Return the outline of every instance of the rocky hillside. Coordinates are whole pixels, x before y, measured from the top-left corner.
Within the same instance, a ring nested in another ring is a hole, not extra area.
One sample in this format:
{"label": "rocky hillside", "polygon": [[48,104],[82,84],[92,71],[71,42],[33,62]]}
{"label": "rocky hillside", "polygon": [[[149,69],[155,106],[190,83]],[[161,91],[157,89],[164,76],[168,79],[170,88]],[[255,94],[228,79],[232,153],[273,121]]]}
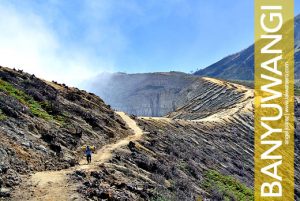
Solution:
{"label": "rocky hillside", "polygon": [[[254,152],[253,103],[253,90],[240,85],[209,78],[204,78],[203,82],[195,82],[193,86],[195,86],[194,90],[198,90],[198,95],[186,102],[186,105],[178,109],[167,117],[141,117],[137,118],[133,117],[144,131],[143,139],[132,143],[122,149],[116,150],[113,159],[99,167],[99,171],[74,173],[72,177],[81,182],[80,192],[86,197],[96,200],[100,198],[109,198],[113,200],[200,200],[206,198],[213,200],[253,200],[254,166],[253,156]],[[299,184],[300,180],[300,167],[299,146],[296,146],[295,174],[296,182],[296,200],[300,198]],[[295,103],[296,123],[296,145],[299,144],[300,136],[300,101],[298,96]]]}
{"label": "rocky hillside", "polygon": [[186,95],[185,105],[166,117],[133,117],[144,132],[143,138],[135,142],[131,142],[128,146],[121,149],[115,150],[114,157],[107,163],[101,165],[97,171],[88,172],[84,171],[74,173],[71,177],[82,183],[78,191],[86,197],[95,200],[100,200],[104,198],[111,200],[201,200],[205,198],[213,200],[253,200],[253,169],[254,165],[253,156],[253,109],[252,105],[253,91],[240,85],[209,78],[203,78],[195,81],[181,93]]}
{"label": "rocky hillside", "polygon": [[213,114],[220,113],[224,113],[224,115],[228,116],[240,111],[247,104],[251,106],[251,102],[253,98],[253,90],[238,84],[234,84],[226,81],[222,81],[215,79],[206,77],[199,79],[191,86],[185,89],[181,93],[183,97],[188,97],[183,100],[181,104],[177,105],[183,105],[167,116],[174,119],[186,119],[191,120],[198,119],[202,119],[206,117],[213,117]]}
{"label": "rocky hillside", "polygon": [[224,200],[228,199],[241,200],[253,200],[253,192],[251,186],[253,186],[253,163],[252,159],[253,151],[253,147],[247,124],[236,128],[236,124],[205,122],[196,122],[181,120],[175,120],[154,118],[152,119],[138,119],[139,126],[143,128],[145,132],[143,139],[137,142],[131,144],[125,149],[116,151],[112,160],[108,163],[103,164],[97,171],[76,173],[73,176],[83,183],[79,191],[89,198],[96,200],[109,197],[113,200],[165,200],[184,201],[197,200],[208,198],[215,200]]}
{"label": "rocky hillside", "polygon": [[[224,58],[221,60],[209,66],[194,73],[195,75],[212,77],[225,79],[240,80],[254,80],[254,45],[251,46],[237,53]],[[295,78],[300,80],[300,15],[295,17]]]}
{"label": "rocky hillside", "polygon": [[[164,118],[135,118],[140,128],[145,131],[142,139],[114,152],[114,156],[109,162],[102,165],[96,170],[91,172],[83,171],[75,172],[71,178],[77,180],[82,184],[77,190],[86,197],[93,200],[107,199],[112,200],[169,200],[180,201],[203,200],[207,198],[214,201],[229,200],[249,201],[253,200],[254,166],[253,156],[254,152],[253,117],[252,99],[241,102],[237,110],[229,109],[229,112],[220,111],[204,118],[191,120]],[[300,199],[299,185],[300,181],[299,171],[300,169],[299,146],[296,146],[295,176],[296,180],[296,191],[295,200]],[[300,139],[299,130],[299,117],[300,106],[297,98],[296,105],[297,120],[296,145]]]}
{"label": "rocky hillside", "polygon": [[98,97],[93,94],[55,82],[51,83],[37,78],[33,75],[3,67],[0,67],[0,136],[1,140],[0,149],[0,197],[5,197],[10,195],[10,189],[22,182],[22,175],[26,175],[33,171],[53,170],[65,168],[76,165],[81,156],[80,147],[85,144],[92,144],[99,148],[111,141],[114,141],[131,133],[128,129],[123,120],[108,106]]}

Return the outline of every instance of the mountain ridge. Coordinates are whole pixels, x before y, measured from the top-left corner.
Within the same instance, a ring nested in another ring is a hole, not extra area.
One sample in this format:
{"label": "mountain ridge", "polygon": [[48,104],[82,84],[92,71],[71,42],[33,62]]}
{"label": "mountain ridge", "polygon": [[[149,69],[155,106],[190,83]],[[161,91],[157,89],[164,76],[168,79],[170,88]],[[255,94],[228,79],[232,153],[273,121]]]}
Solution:
{"label": "mountain ridge", "polygon": [[[241,51],[230,55],[203,69],[201,69],[195,72],[194,75],[203,76],[232,80],[254,80],[254,46],[253,44]],[[300,79],[300,39],[300,14],[295,17],[294,25],[295,31],[295,79]]]}

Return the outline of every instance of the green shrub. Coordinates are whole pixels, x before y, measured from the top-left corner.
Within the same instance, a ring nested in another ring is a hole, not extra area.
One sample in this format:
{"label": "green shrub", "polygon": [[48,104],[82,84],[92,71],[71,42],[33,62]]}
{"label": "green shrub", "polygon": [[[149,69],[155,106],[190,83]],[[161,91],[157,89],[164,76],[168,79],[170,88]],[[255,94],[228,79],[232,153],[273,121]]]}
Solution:
{"label": "green shrub", "polygon": [[0,90],[4,91],[5,92],[9,95],[15,98],[23,104],[29,107],[29,108],[33,115],[42,118],[46,120],[52,120],[53,118],[52,116],[48,114],[45,110],[43,110],[40,103],[36,101],[30,96],[26,94],[22,91],[16,88],[12,85],[0,79]]}
{"label": "green shrub", "polygon": [[59,124],[64,125],[66,122],[67,115],[64,113],[62,115],[58,115],[54,116],[54,118]]}
{"label": "green shrub", "polygon": [[300,88],[299,87],[295,87],[294,92],[295,90],[295,96],[300,96]]}
{"label": "green shrub", "polygon": [[186,172],[188,168],[188,164],[186,162],[182,161],[180,161],[179,165],[179,169],[185,172],[185,170]]}
{"label": "green shrub", "polygon": [[155,197],[151,198],[151,201],[169,201],[171,200],[161,195],[156,195]]}
{"label": "green shrub", "polygon": [[204,181],[202,185],[202,187],[210,193],[212,197],[223,200],[228,200],[249,201],[254,200],[254,197],[253,190],[245,185],[241,183],[236,179],[230,176],[226,176],[219,173],[219,172],[212,170],[210,170],[204,173]]}
{"label": "green shrub", "polygon": [[2,121],[6,119],[7,118],[5,114],[4,115],[1,109],[0,110],[0,121]]}

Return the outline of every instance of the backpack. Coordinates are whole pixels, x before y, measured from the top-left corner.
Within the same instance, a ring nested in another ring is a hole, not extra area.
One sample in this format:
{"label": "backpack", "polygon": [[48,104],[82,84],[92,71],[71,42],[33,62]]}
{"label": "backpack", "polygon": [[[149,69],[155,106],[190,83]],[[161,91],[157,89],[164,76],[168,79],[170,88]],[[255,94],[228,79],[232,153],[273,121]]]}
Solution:
{"label": "backpack", "polygon": [[[85,152],[87,148],[88,145],[83,145],[81,148],[81,150]],[[95,146],[89,146],[91,151],[93,152],[91,153],[95,153]]]}

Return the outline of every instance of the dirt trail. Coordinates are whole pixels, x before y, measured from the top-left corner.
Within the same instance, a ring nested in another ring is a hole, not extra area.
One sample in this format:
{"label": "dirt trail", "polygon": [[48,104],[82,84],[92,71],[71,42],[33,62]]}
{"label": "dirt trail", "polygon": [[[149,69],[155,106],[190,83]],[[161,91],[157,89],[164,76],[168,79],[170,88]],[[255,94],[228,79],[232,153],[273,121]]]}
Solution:
{"label": "dirt trail", "polygon": [[77,186],[74,184],[68,183],[67,174],[71,173],[76,170],[91,170],[96,169],[98,165],[107,161],[112,157],[113,151],[121,147],[127,145],[131,141],[135,141],[140,139],[143,134],[142,130],[137,126],[136,122],[124,113],[122,112],[117,112],[131,129],[134,131],[134,135],[131,135],[114,143],[106,145],[104,147],[97,151],[97,153],[93,155],[93,160],[91,165],[87,165],[85,159],[81,160],[78,166],[69,169],[57,171],[48,171],[38,172],[29,177],[16,191],[11,200],[19,200],[42,201],[57,201],[80,200],[84,200],[80,196],[76,191]]}
{"label": "dirt trail", "polygon": [[86,160],[84,159],[83,158],[80,162],[80,166],[76,169],[91,169],[99,164],[103,163],[110,159],[112,156],[112,152],[118,148],[119,148],[126,145],[131,141],[135,141],[139,139],[143,135],[143,131],[139,128],[134,120],[133,120],[123,112],[117,112],[117,114],[121,116],[128,126],[130,128],[134,131],[134,135],[131,135],[112,144],[105,145],[104,147],[97,151],[97,153],[93,155],[93,163],[90,165],[86,165]]}

